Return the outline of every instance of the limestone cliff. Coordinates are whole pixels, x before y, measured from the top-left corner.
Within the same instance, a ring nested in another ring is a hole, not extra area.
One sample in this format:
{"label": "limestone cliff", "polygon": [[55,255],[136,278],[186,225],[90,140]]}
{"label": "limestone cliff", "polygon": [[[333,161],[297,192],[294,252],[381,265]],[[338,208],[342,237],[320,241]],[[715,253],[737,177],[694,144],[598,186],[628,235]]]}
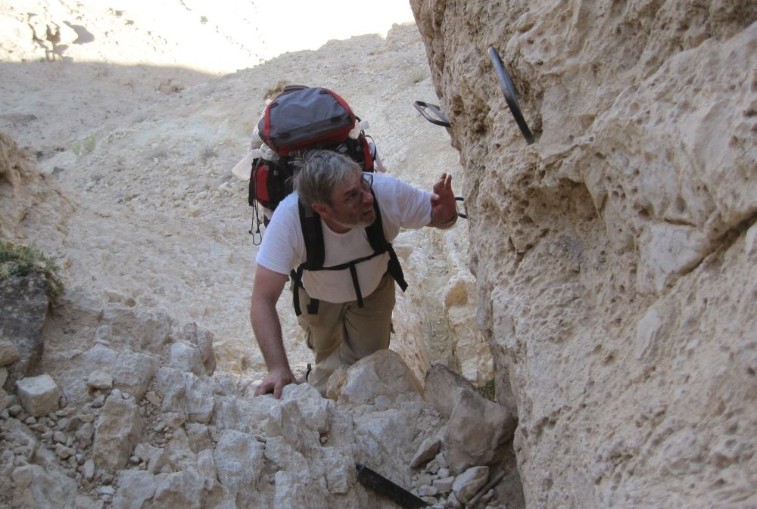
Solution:
{"label": "limestone cliff", "polygon": [[[465,197],[470,220],[471,267],[477,279],[479,323],[495,356],[498,400],[515,408],[519,419],[514,443],[528,507],[699,507],[755,505],[755,428],[757,420],[757,289],[756,282],[757,143],[757,7],[754,2],[631,1],[508,2],[411,0],[439,98],[452,126],[448,129],[465,170]],[[494,47],[512,77],[524,117],[535,134],[535,144],[526,144],[507,106],[487,48]]]}

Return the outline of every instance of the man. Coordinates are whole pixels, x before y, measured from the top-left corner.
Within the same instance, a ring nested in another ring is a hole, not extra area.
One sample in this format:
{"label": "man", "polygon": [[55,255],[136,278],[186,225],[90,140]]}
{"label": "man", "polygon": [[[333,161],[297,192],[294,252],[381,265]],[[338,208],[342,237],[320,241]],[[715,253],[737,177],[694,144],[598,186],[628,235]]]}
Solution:
{"label": "man", "polygon": [[[306,248],[300,220],[299,200],[320,216],[325,250],[324,267],[353,267],[339,270],[305,270],[302,274],[302,287],[294,291],[301,311],[299,322],[307,334],[307,344],[315,354],[315,365],[307,381],[325,395],[329,376],[341,365],[348,365],[380,349],[388,349],[391,330],[391,316],[395,302],[394,281],[387,270],[390,255],[385,252],[377,255],[369,242],[366,228],[377,220],[374,201],[378,202],[385,239],[390,242],[399,234],[400,228],[416,229],[425,226],[446,229],[455,224],[457,217],[455,197],[451,187],[451,175],[443,174],[433,187],[433,193],[422,191],[388,175],[364,173],[354,161],[333,151],[320,150],[308,153],[294,181],[295,191],[279,204],[271,219],[256,259],[257,264],[251,302],[250,317],[254,332],[268,369],[268,374],[256,390],[256,395],[272,393],[278,400],[284,386],[295,382],[283,344],[281,326],[275,306],[292,271],[306,261]],[[308,305],[317,298],[317,307]]]}

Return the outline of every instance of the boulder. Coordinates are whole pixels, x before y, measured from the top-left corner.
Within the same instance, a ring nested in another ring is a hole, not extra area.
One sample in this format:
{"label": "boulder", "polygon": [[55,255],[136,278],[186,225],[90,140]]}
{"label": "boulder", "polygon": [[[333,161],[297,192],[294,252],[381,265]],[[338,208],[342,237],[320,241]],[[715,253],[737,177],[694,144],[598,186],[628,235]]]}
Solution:
{"label": "boulder", "polygon": [[506,451],[506,444],[512,439],[516,424],[516,420],[507,409],[484,398],[475,392],[463,391],[458,399],[447,425],[444,437],[444,442],[447,449],[449,466],[455,472],[459,472],[476,465],[490,465],[502,459]]}
{"label": "boulder", "polygon": [[126,464],[130,454],[139,440],[142,430],[142,421],[139,410],[134,398],[125,399],[119,391],[113,391],[106,401],[96,425],[93,454],[93,459],[98,466],[114,471],[123,468]]}
{"label": "boulder", "polygon": [[423,396],[425,400],[437,409],[442,416],[449,418],[460,394],[464,391],[476,392],[475,386],[465,378],[441,364],[433,364],[427,372],[425,380]]}
{"label": "boulder", "polygon": [[168,361],[168,365],[173,368],[182,371],[190,372],[199,376],[204,374],[204,367],[202,363],[200,352],[198,349],[184,341],[178,341],[171,344],[169,348]]}
{"label": "boulder", "polygon": [[124,470],[119,473],[117,484],[118,488],[112,502],[113,509],[138,509],[142,507],[145,502],[149,500],[154,496],[156,489],[156,483],[154,475],[146,471],[134,470]]}
{"label": "boulder", "polygon": [[47,292],[49,284],[42,273],[33,273],[26,276],[16,277],[0,280],[0,342],[5,345],[10,344],[15,347],[16,355],[8,345],[3,348],[8,374],[5,389],[12,393],[14,383],[33,371],[41,358],[43,350],[42,330],[47,314],[49,303]]}
{"label": "boulder", "polygon": [[77,494],[77,486],[74,480],[57,470],[47,471],[42,466],[26,464],[15,468],[11,474],[14,484],[12,507],[33,507],[39,509],[74,509],[75,501]]}
{"label": "boulder", "polygon": [[399,399],[420,401],[420,384],[403,360],[400,355],[391,350],[380,350],[358,361],[349,367],[343,384],[336,392],[330,385],[329,390],[330,395],[337,393],[338,402],[345,404],[356,405],[372,404],[377,399],[384,397],[393,402]]}
{"label": "boulder", "polygon": [[24,378],[16,382],[17,390],[17,394],[22,404],[28,413],[34,416],[43,416],[57,409],[59,404],[60,395],[60,391],[56,383],[49,374],[44,374],[39,376]]}
{"label": "boulder", "polygon": [[213,455],[213,459],[219,480],[233,495],[242,490],[254,490],[262,472],[264,457],[264,447],[253,436],[233,430],[226,430],[221,434]]}
{"label": "boulder", "polygon": [[0,340],[0,367],[7,366],[21,359],[17,348],[11,341],[4,339]]}
{"label": "boulder", "polygon": [[101,370],[97,370],[92,372],[87,379],[87,386],[93,389],[106,390],[110,390],[113,386],[113,377],[108,373]]}
{"label": "boulder", "polygon": [[160,474],[156,476],[156,487],[155,494],[152,500],[143,507],[154,509],[172,507],[179,507],[189,509],[199,509],[203,507],[202,500],[203,483],[200,475],[194,471],[184,471],[168,474]]}

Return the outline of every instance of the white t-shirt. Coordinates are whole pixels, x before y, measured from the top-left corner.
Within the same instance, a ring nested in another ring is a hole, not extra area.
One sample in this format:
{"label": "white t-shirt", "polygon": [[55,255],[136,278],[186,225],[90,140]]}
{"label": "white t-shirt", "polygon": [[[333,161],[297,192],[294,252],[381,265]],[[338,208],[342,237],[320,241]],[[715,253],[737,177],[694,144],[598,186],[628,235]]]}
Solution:
{"label": "white t-shirt", "polygon": [[[256,258],[258,264],[272,271],[282,274],[288,274],[307,259],[305,244],[299,217],[298,197],[296,192],[286,197],[277,207],[267,228]],[[379,205],[385,238],[390,242],[396,238],[401,228],[416,229],[427,225],[431,220],[431,193],[417,189],[411,185],[388,175],[375,173],[373,179],[373,190]],[[333,231],[321,220],[325,250],[324,267],[331,267],[373,254],[365,229],[360,227],[341,234]],[[341,303],[356,300],[355,289],[348,269],[340,270],[303,271],[303,286],[311,297],[328,302]],[[389,255],[385,253],[356,265],[361,294],[366,297],[375,290],[386,271]]]}

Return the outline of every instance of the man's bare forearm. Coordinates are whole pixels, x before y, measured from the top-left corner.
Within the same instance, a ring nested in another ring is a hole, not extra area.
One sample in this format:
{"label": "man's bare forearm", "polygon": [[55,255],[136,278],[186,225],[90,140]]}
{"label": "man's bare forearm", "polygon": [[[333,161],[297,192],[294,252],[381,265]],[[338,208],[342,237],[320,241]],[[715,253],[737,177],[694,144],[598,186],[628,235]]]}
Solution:
{"label": "man's bare forearm", "polygon": [[283,369],[290,370],[289,363],[283,343],[281,326],[275,303],[266,302],[265,300],[253,298],[250,313],[250,317],[252,326],[256,339],[269,371]]}

